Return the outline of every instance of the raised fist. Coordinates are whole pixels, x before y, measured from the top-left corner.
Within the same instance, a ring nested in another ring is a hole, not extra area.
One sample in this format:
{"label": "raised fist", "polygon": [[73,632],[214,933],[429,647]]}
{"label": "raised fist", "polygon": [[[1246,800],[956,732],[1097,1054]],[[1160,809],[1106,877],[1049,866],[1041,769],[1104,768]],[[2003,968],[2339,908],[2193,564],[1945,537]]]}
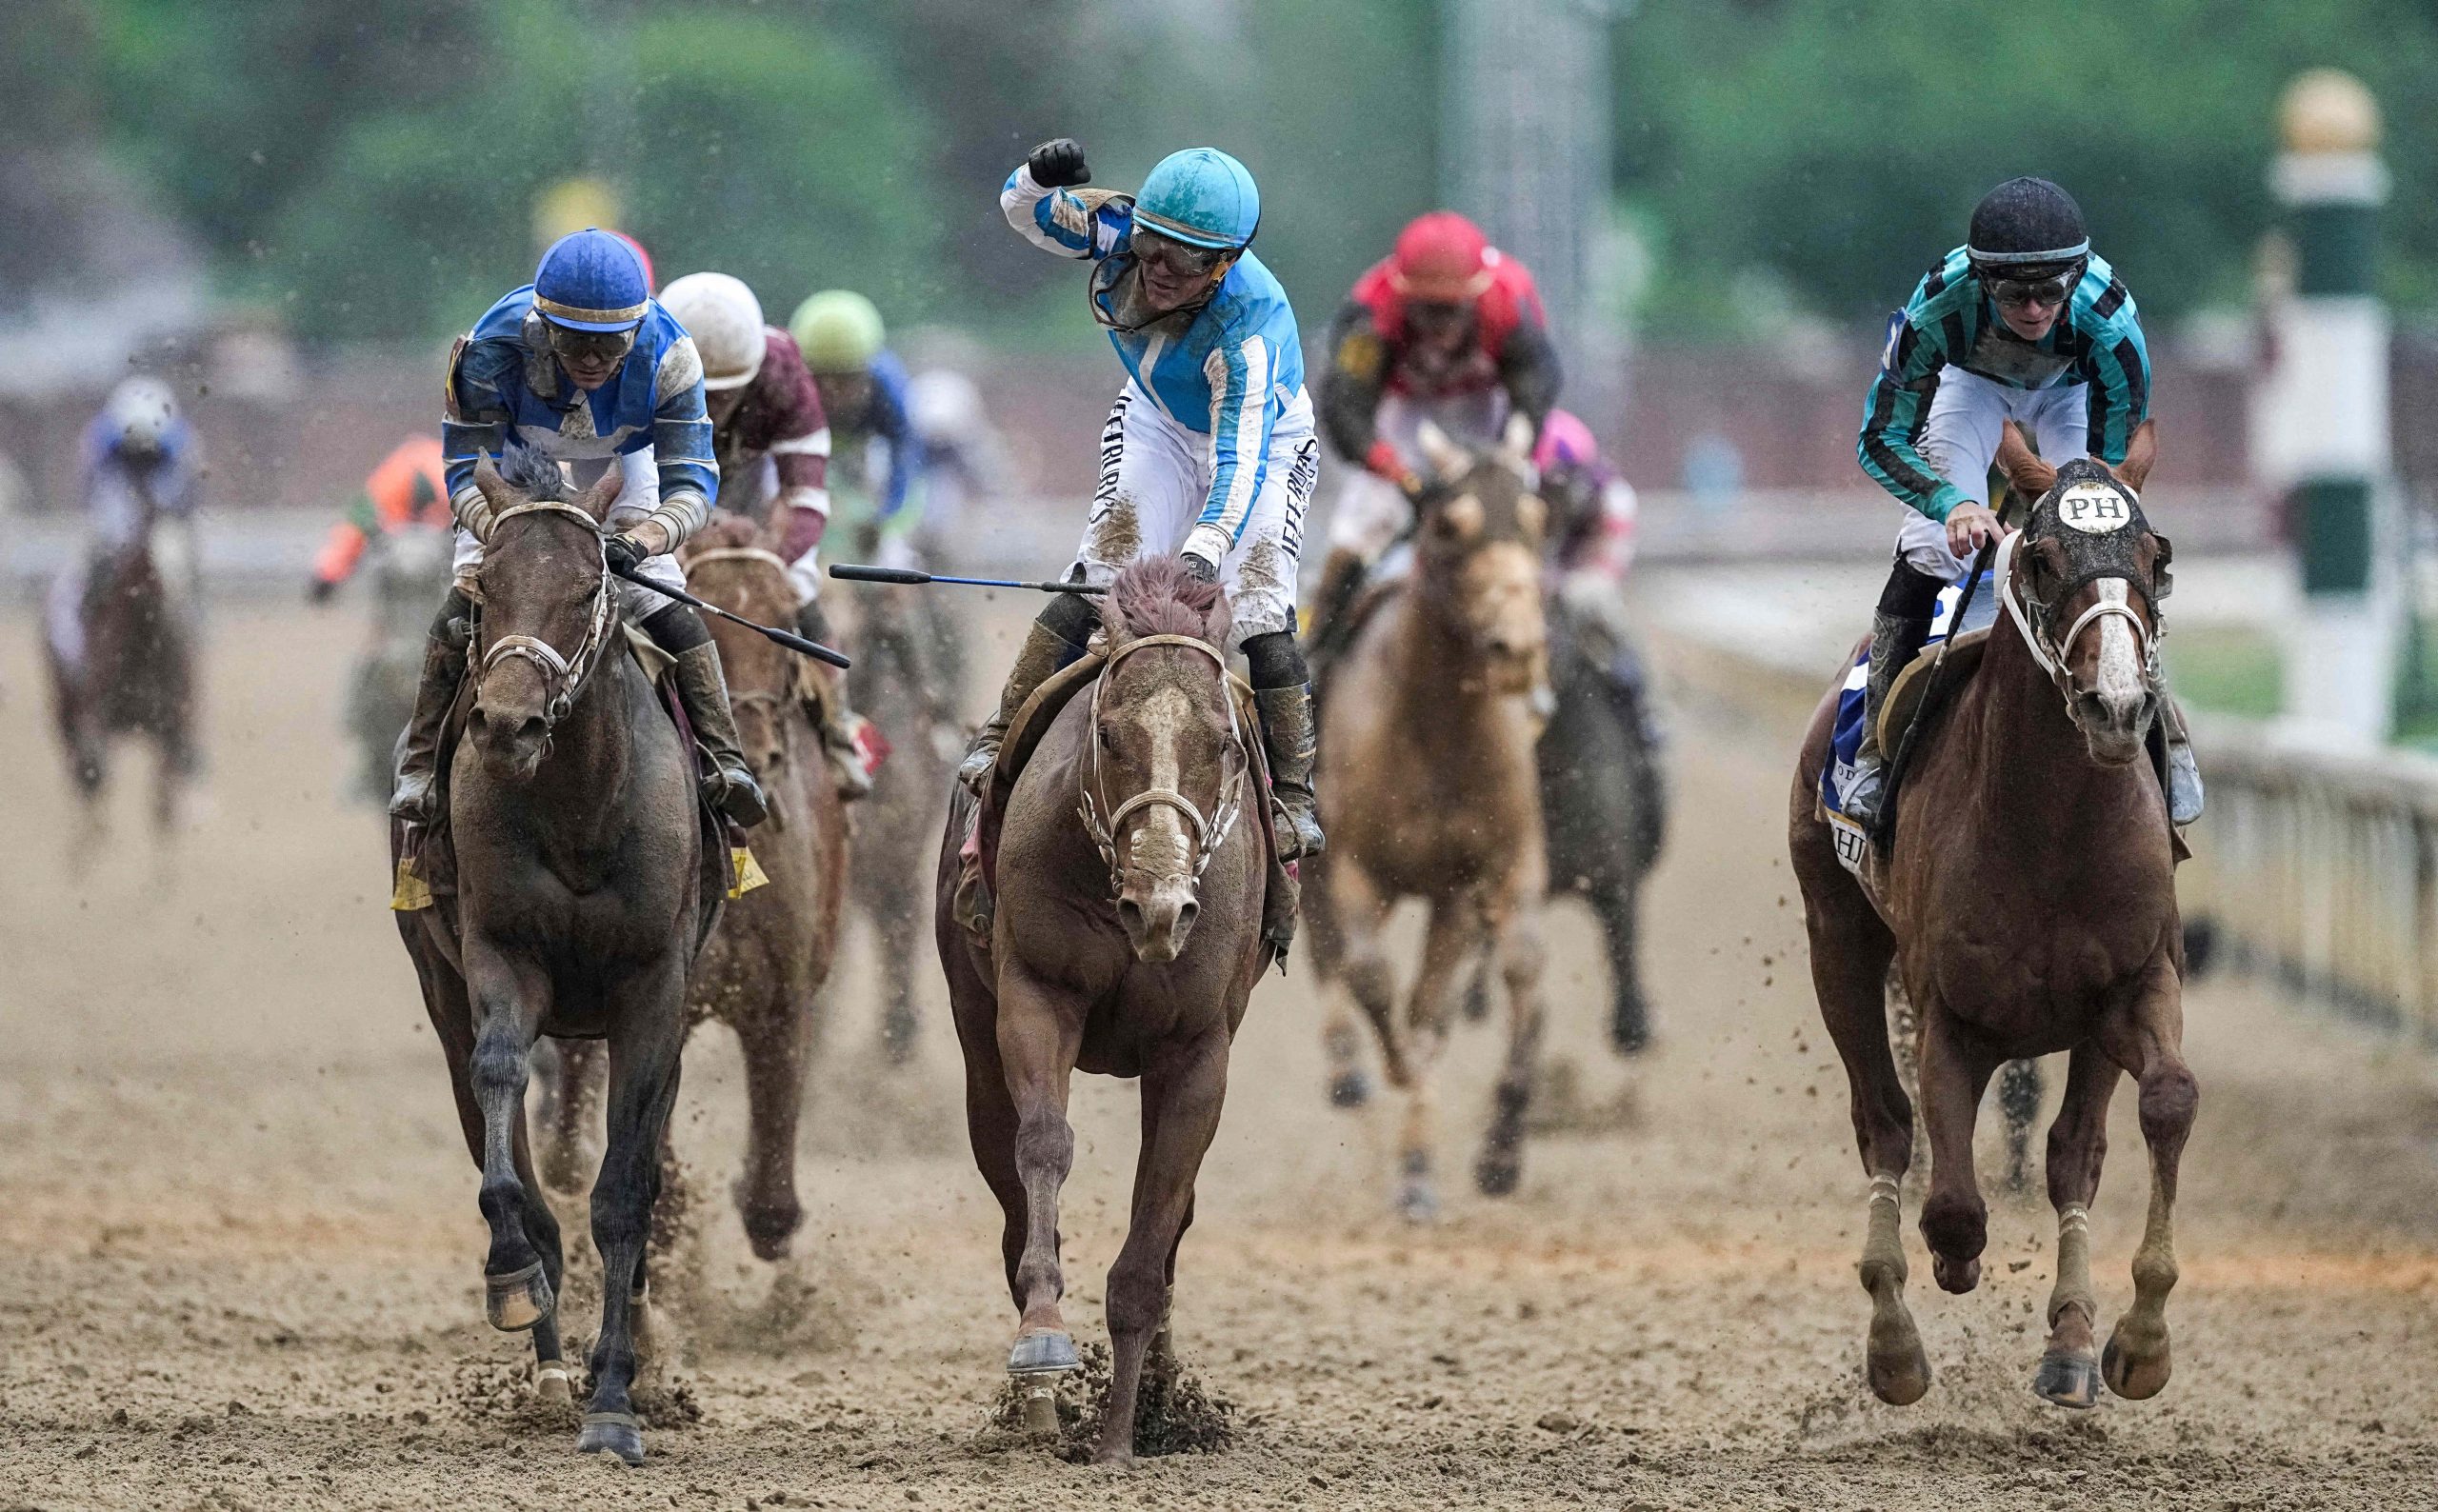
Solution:
{"label": "raised fist", "polygon": [[1028,155],[1027,166],[1036,184],[1046,188],[1062,188],[1089,184],[1091,175],[1080,145],[1070,138],[1057,137],[1036,146]]}

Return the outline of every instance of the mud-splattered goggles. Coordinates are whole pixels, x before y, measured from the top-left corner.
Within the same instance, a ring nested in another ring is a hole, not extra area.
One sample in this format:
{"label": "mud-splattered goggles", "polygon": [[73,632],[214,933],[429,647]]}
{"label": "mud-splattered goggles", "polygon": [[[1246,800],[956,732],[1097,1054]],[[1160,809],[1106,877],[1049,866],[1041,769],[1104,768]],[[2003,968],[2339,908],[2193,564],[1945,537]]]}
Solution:
{"label": "mud-splattered goggles", "polygon": [[581,330],[545,322],[550,346],[555,354],[570,363],[590,366],[622,361],[634,347],[638,327],[616,331]]}
{"label": "mud-splattered goggles", "polygon": [[2066,302],[2082,272],[2081,266],[2057,267],[2053,265],[2047,268],[1979,269],[1980,277],[1994,302],[2005,308],[2015,308],[2054,307]]}
{"label": "mud-splattered goggles", "polygon": [[1173,276],[1207,277],[1226,259],[1234,254],[1228,249],[1196,247],[1138,226],[1130,233],[1130,250],[1138,263],[1161,269]]}

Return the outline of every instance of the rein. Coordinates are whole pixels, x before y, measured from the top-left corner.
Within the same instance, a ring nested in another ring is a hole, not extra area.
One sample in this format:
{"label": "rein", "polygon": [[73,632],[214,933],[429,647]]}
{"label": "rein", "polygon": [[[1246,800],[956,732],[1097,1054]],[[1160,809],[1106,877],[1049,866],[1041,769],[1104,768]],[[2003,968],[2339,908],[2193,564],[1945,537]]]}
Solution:
{"label": "rein", "polygon": [[1161,646],[1186,647],[1210,658],[1219,674],[1229,721],[1229,742],[1242,754],[1247,748],[1223,652],[1199,637],[1180,634],[1155,634],[1132,639],[1108,652],[1092,691],[1089,713],[1092,728],[1088,738],[1089,757],[1080,780],[1079,816],[1110,872],[1113,890],[1119,885],[1116,836],[1118,828],[1133,812],[1159,805],[1176,809],[1189,824],[1198,854],[1191,874],[1196,885],[1241,815],[1249,755],[1236,772],[1225,779],[1216,805],[1207,817],[1189,796],[1174,787],[1153,786],[1138,792],[1109,811],[1106,822],[1099,816],[1109,807],[1103,777],[1098,728],[1103,693],[1118,662],[1136,651]]}
{"label": "rein", "polygon": [[594,590],[586,632],[572,655],[563,654],[543,639],[520,634],[502,635],[484,652],[478,674],[487,676],[498,664],[513,656],[533,662],[542,671],[547,686],[557,684],[546,706],[545,727],[553,726],[570,710],[575,694],[594,668],[608,642],[613,604],[606,554],[607,539],[598,521],[574,504],[554,500],[530,500],[502,510],[492,518],[490,533],[495,539],[498,526],[525,514],[554,512],[581,520],[593,534],[602,556],[602,573]]}

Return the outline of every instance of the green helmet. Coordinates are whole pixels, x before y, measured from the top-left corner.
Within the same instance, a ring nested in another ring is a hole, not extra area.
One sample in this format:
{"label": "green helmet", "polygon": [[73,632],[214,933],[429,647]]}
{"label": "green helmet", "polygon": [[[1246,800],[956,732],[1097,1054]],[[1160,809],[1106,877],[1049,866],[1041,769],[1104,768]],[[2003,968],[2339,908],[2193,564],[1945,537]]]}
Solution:
{"label": "green helmet", "polygon": [[810,295],[797,308],[789,325],[809,368],[815,372],[860,372],[868,369],[884,346],[885,328],[880,312],[865,295],[845,289],[829,289]]}

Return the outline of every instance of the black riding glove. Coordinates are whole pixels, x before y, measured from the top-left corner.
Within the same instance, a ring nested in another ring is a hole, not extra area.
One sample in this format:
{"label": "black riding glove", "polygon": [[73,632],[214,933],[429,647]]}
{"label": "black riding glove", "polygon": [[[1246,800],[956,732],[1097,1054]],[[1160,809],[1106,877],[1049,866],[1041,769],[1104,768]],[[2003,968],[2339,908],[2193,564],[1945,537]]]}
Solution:
{"label": "black riding glove", "polygon": [[1046,188],[1063,188],[1089,184],[1091,176],[1080,145],[1071,138],[1060,137],[1049,140],[1032,149],[1028,157],[1027,166],[1035,183]]}
{"label": "black riding glove", "polygon": [[1181,555],[1181,560],[1187,573],[1196,581],[1205,584],[1212,584],[1218,581],[1219,571],[1218,565],[1196,553],[1188,552]]}
{"label": "black riding glove", "polygon": [[623,576],[632,571],[646,557],[645,550],[629,535],[621,533],[610,537],[606,544],[605,554],[609,568],[613,575]]}

